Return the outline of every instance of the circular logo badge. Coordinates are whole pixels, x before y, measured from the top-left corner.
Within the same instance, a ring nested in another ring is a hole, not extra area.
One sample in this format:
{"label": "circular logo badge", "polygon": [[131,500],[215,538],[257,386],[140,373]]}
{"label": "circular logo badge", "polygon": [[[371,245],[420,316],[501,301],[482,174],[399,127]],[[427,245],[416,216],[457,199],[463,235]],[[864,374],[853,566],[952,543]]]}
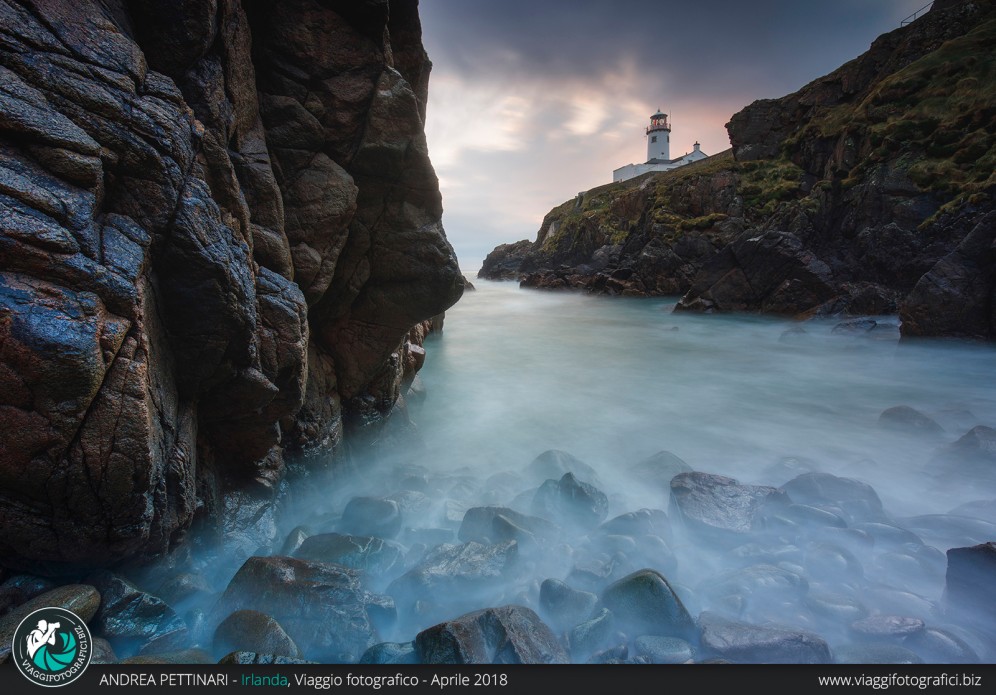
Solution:
{"label": "circular logo badge", "polygon": [[91,635],[84,621],[71,611],[56,607],[38,609],[26,617],[15,630],[11,647],[11,657],[20,672],[31,681],[39,685],[49,687],[63,686],[79,678],[88,666],[92,655],[92,642]]}

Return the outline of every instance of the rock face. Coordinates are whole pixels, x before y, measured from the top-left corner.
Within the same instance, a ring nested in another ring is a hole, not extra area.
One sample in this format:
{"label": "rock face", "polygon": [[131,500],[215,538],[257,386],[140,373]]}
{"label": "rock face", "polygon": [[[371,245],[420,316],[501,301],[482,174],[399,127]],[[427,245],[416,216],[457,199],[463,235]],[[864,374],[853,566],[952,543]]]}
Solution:
{"label": "rock face", "polygon": [[379,0],[362,4],[292,0],[288,2],[25,2],[1,0],[4,30],[0,45],[0,454],[0,550],[6,564],[66,572],[161,553],[178,544],[197,515],[219,534],[268,536],[274,530],[270,508],[288,462],[311,470],[338,452],[342,441],[381,426],[415,368],[426,321],[458,300],[464,285],[440,222],[441,200],[422,134],[429,64],[422,48],[416,0]]}
{"label": "rock face", "polygon": [[993,310],[996,273],[992,251],[996,208],[994,95],[975,86],[992,82],[990,68],[981,66],[996,37],[996,9],[991,2],[940,2],[915,22],[879,37],[863,55],[783,98],[756,101],[731,117],[727,127],[733,149],[673,171],[646,175],[586,191],[547,214],[534,242],[523,241],[497,248],[485,261],[479,276],[494,279],[519,278],[523,286],[618,295],[683,295],[676,309],[701,312],[756,311],[796,316],[901,314],[903,336],[952,336],[993,339],[995,322]]}

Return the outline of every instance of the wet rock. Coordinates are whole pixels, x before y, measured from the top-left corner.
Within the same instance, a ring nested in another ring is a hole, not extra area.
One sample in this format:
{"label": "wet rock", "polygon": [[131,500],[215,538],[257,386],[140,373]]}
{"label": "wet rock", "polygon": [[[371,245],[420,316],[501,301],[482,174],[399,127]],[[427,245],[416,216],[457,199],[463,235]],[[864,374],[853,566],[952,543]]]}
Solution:
{"label": "wet rock", "polygon": [[396,543],[378,538],[331,533],[311,536],[305,539],[293,556],[297,558],[341,565],[355,569],[363,570],[373,575],[383,575],[397,569],[403,565],[405,553],[404,548]]}
{"label": "wet rock", "polygon": [[810,632],[784,627],[754,625],[730,620],[706,611],[698,619],[702,632],[701,642],[703,650],[733,662],[748,663],[790,663],[811,664],[830,663],[831,657],[829,646],[821,637]]}
{"label": "wet rock", "polygon": [[886,410],[881,413],[878,421],[880,426],[888,429],[907,434],[925,437],[936,437],[944,434],[944,429],[934,420],[913,408],[906,406],[897,406]]}
{"label": "wet rock", "polygon": [[358,572],[333,564],[282,557],[252,557],[247,560],[232,579],[214,611],[219,618],[242,608],[265,612],[280,624],[295,644],[303,647],[305,657],[324,662],[354,662],[368,647],[377,642],[377,623],[388,624],[395,618],[394,600],[364,591],[360,585]]}
{"label": "wet rock", "polygon": [[600,651],[590,656],[587,662],[589,664],[624,664],[629,657],[628,645],[622,644]]}
{"label": "wet rock", "polygon": [[809,576],[817,577],[839,581],[851,581],[860,580],[864,575],[864,569],[861,563],[855,555],[844,548],[828,543],[810,543],[805,548],[804,565]]}
{"label": "wet rock", "polygon": [[593,468],[579,459],[567,452],[558,450],[548,450],[535,458],[525,469],[526,476],[536,483],[540,483],[549,479],[560,480],[565,474],[570,473],[582,480],[593,482],[598,481],[598,476]]}
{"label": "wet rock", "polygon": [[111,664],[118,663],[118,658],[111,644],[105,639],[98,637],[94,637],[92,651],[91,664]]}
{"label": "wet rock", "polygon": [[866,606],[858,599],[840,594],[812,590],[804,598],[805,605],[816,614],[829,618],[841,624],[849,624],[866,617],[869,612]]}
{"label": "wet rock", "polygon": [[532,506],[534,514],[543,517],[561,520],[567,525],[575,524],[583,528],[592,528],[604,520],[608,511],[608,500],[605,494],[593,486],[577,479],[573,473],[567,472],[559,481],[547,480],[536,492]]}
{"label": "wet rock", "polygon": [[141,590],[127,579],[104,570],[88,578],[101,593],[101,603],[93,624],[94,631],[108,639],[119,652],[130,653],[137,649],[147,654],[174,651],[188,643],[187,625],[164,600]]}
{"label": "wet rock", "polygon": [[170,605],[178,605],[188,601],[203,600],[210,596],[213,592],[203,575],[191,573],[181,573],[164,581],[157,591],[157,595]]}
{"label": "wet rock", "polygon": [[680,664],[688,662],[693,659],[692,645],[686,641],[678,638],[643,635],[633,640],[633,651],[638,655],[647,657],[652,664]]}
{"label": "wet rock", "polygon": [[793,502],[820,507],[828,505],[843,508],[853,520],[880,520],[883,514],[882,503],[874,489],[866,483],[856,480],[819,472],[803,473],[781,487],[791,498]]}
{"label": "wet rock", "polygon": [[219,660],[217,664],[224,665],[239,665],[243,666],[254,665],[274,666],[287,665],[315,664],[320,662],[310,661],[302,659],[289,657],[281,655],[265,654],[243,651],[235,651],[226,655]]}
{"label": "wet rock", "polygon": [[521,542],[553,541],[560,532],[556,525],[542,518],[522,514],[506,507],[475,507],[467,510],[460,527],[458,537],[462,542],[475,541],[480,543],[489,544],[515,540]]}
{"label": "wet rock", "polygon": [[907,648],[898,645],[880,644],[846,644],[833,648],[834,663],[841,664],[920,664],[925,663],[916,653]]}
{"label": "wet rock", "polygon": [[923,631],[925,627],[924,621],[916,617],[892,615],[874,615],[854,622],[850,625],[851,632],[856,638],[867,641],[898,641]]}
{"label": "wet rock", "polygon": [[0,586],[0,615],[4,614],[15,607],[45,592],[55,588],[56,584],[49,579],[23,574],[16,574],[5,579]]}
{"label": "wet rock", "polygon": [[873,522],[854,523],[854,529],[868,533],[874,538],[876,547],[900,547],[908,544],[923,545],[923,540],[908,529],[892,524]]}
{"label": "wet rock", "polygon": [[295,552],[304,542],[307,538],[313,535],[308,527],[301,526],[297,526],[289,532],[282,545],[279,554],[283,556],[292,556]]}
{"label": "wet rock", "polygon": [[600,530],[607,534],[616,534],[635,537],[647,535],[652,536],[657,536],[665,540],[670,540],[672,536],[670,522],[665,511],[645,508],[635,511],[626,513],[613,518],[605,522],[600,526]]}
{"label": "wet rock", "polygon": [[225,654],[235,651],[243,651],[286,656],[299,659],[301,651],[276,620],[270,616],[255,610],[243,609],[234,612],[221,622],[214,633],[213,648],[215,652]]}
{"label": "wet rock", "polygon": [[646,569],[632,573],[609,586],[601,595],[602,604],[610,610],[618,620],[618,626],[632,634],[678,637],[691,640],[695,634],[695,624],[682,602],[664,577],[656,571]]}
{"label": "wet rock", "polygon": [[374,536],[387,539],[395,537],[401,529],[402,519],[399,506],[395,501],[381,498],[363,497],[355,497],[346,504],[340,524],[340,530],[345,533],[360,536]]}
{"label": "wet rock", "polygon": [[510,541],[499,544],[485,545],[474,542],[459,544],[444,544],[428,552],[418,565],[394,581],[388,588],[388,594],[410,601],[433,599],[455,602],[472,602],[478,594],[499,585],[511,575],[517,562],[518,550],[516,542]]}
{"label": "wet rock", "polygon": [[670,495],[670,482],[678,473],[692,472],[692,467],[679,457],[668,451],[661,451],[629,467],[626,471],[642,485],[651,486],[655,489],[663,491]]}
{"label": "wet rock", "polygon": [[12,638],[16,628],[24,618],[36,610],[47,607],[60,607],[72,611],[89,624],[96,613],[101,602],[101,596],[95,587],[87,584],[76,584],[62,586],[43,593],[14,608],[0,618],[0,663],[6,662],[10,655]]}
{"label": "wet rock", "polygon": [[996,635],[996,603],[992,599],[992,588],[996,582],[996,541],[970,547],[954,548],[947,552],[948,564],[944,597],[947,609],[951,614],[963,616],[991,635]]}
{"label": "wet rock", "polygon": [[539,603],[541,614],[550,621],[552,625],[561,629],[579,624],[589,618],[599,598],[593,593],[574,589],[565,583],[555,579],[547,579],[540,585]]}
{"label": "wet rock", "polygon": [[415,639],[415,650],[419,663],[434,664],[509,664],[568,663],[568,657],[550,630],[532,610],[520,606],[504,606],[470,613],[419,632]]}
{"label": "wet rock", "polygon": [[363,664],[414,664],[418,663],[415,647],[413,642],[400,643],[384,642],[372,646],[362,655],[358,663]]}
{"label": "wet rock", "polygon": [[615,635],[615,622],[612,614],[607,608],[602,608],[595,616],[575,626],[569,633],[568,640],[571,655],[575,661],[582,660],[591,654],[604,648],[611,643]]}
{"label": "wet rock", "polygon": [[672,509],[688,530],[716,540],[731,541],[750,533],[754,528],[755,520],[761,510],[770,505],[784,505],[790,501],[785,493],[775,488],[759,486],[743,485],[731,478],[710,474],[693,472],[676,475],[671,482]]}
{"label": "wet rock", "polygon": [[990,490],[996,488],[996,429],[984,426],[978,426],[973,428],[955,442],[937,450],[928,465],[928,469],[945,482],[961,482],[977,486],[981,484]]}

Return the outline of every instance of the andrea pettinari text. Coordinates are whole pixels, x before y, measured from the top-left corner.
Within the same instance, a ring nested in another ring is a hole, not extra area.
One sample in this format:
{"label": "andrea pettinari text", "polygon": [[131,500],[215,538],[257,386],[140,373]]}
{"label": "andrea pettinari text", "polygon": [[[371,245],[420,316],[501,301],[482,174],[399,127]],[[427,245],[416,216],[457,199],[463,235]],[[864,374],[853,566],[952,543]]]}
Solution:
{"label": "andrea pettinari text", "polygon": [[373,675],[349,673],[344,675],[332,673],[321,675],[268,673],[264,675],[250,672],[233,676],[226,673],[105,673],[100,675],[99,686],[152,687],[226,686],[235,685],[254,687],[288,687],[292,686],[324,690],[343,687],[383,688],[428,686],[441,689],[454,686],[471,687],[502,687],[509,684],[509,677],[506,673],[436,674],[422,676],[400,673],[385,675]]}

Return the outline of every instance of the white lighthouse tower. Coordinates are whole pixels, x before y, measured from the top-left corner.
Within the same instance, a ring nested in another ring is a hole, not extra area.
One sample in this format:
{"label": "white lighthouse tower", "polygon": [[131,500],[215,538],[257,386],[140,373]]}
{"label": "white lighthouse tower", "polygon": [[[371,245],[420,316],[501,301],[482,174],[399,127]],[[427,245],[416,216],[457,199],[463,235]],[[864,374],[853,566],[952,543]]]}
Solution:
{"label": "white lighthouse tower", "polygon": [[662,160],[666,161],[670,159],[669,152],[669,138],[671,130],[667,115],[658,110],[657,112],[650,117],[650,125],[646,128],[647,140],[647,161],[658,160]]}
{"label": "white lighthouse tower", "polygon": [[647,149],[647,162],[640,164],[628,164],[613,171],[613,182],[624,181],[651,172],[667,171],[706,158],[706,154],[701,151],[699,143],[695,141],[692,151],[674,159],[670,158],[670,142],[671,127],[667,115],[659,110],[650,117],[650,125],[646,127]]}

